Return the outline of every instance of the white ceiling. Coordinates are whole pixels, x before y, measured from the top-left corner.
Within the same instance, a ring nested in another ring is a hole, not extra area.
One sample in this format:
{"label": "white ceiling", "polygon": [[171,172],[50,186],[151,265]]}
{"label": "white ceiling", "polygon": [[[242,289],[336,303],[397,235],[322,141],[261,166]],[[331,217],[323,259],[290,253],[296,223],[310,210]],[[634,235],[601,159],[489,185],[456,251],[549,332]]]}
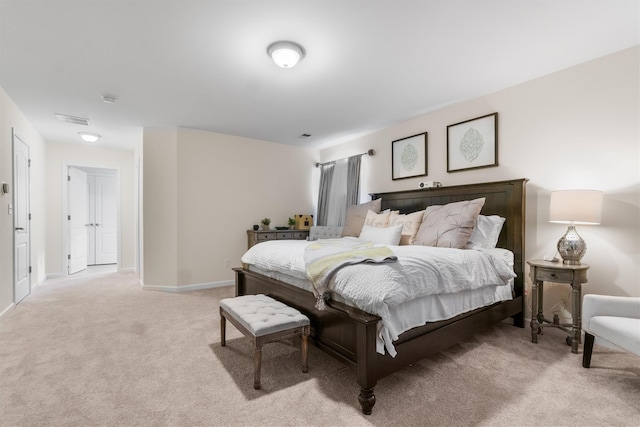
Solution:
{"label": "white ceiling", "polygon": [[[48,142],[79,142],[78,131],[94,132],[103,135],[97,146],[132,149],[144,127],[187,127],[301,146],[318,147],[334,145],[417,116],[448,104],[476,97],[639,44],[639,0],[423,0],[419,1],[371,0],[210,1],[181,0],[0,0],[0,85]],[[266,55],[267,44],[284,38],[304,45],[308,55],[293,69],[279,69]],[[72,125],[56,120],[54,112],[90,118],[90,126]],[[103,104],[101,96],[106,94],[118,97],[115,104]],[[308,139],[299,138],[302,133],[313,134]]]}

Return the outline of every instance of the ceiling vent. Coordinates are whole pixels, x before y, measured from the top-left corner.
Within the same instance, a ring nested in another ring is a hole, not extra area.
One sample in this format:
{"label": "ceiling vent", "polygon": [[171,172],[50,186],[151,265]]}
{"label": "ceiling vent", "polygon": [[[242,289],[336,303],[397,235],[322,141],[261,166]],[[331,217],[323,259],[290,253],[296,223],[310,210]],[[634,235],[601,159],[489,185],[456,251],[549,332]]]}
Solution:
{"label": "ceiling vent", "polygon": [[55,113],[56,118],[61,121],[63,122],[87,126],[89,125],[89,119],[87,118],[80,117],[62,114],[60,113]]}

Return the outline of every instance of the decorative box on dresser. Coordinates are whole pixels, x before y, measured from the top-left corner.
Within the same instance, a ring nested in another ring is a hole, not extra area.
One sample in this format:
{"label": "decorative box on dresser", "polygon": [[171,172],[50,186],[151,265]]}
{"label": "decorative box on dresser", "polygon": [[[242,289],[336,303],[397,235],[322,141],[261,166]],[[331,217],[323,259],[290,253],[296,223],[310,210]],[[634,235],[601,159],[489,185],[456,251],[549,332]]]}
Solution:
{"label": "decorative box on dresser", "polygon": [[248,249],[258,243],[273,240],[306,240],[309,234],[309,230],[256,230],[247,230],[248,244]]}

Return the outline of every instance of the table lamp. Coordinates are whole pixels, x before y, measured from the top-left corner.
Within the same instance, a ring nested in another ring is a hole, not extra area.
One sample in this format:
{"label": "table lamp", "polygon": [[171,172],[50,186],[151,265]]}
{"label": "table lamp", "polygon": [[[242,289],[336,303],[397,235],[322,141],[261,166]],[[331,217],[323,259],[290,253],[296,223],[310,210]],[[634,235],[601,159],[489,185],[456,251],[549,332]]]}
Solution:
{"label": "table lamp", "polygon": [[557,243],[557,248],[564,264],[575,265],[581,265],[580,261],[586,251],[586,243],[578,234],[575,228],[575,224],[584,225],[600,225],[602,210],[603,192],[595,190],[559,190],[551,192],[549,217],[549,221],[553,223],[560,223],[569,224],[567,231]]}

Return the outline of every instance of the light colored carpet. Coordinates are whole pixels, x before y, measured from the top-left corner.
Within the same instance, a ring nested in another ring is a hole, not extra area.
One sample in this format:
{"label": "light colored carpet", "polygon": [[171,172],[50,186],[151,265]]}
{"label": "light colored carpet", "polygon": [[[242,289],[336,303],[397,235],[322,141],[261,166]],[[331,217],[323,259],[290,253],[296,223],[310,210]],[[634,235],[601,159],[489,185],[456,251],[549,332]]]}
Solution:
{"label": "light colored carpet", "polygon": [[537,345],[531,343],[529,331],[503,323],[380,381],[376,389],[377,403],[371,416],[362,415],[357,400],[358,389],[354,372],[312,346],[309,355],[309,374],[301,373],[299,348],[290,342],[269,344],[263,350],[262,390],[253,390],[253,352],[247,339],[228,323],[228,346],[220,347],[218,300],[234,295],[231,287],[176,294],[141,290],[133,273],[112,273],[89,277],[50,280],[35,288],[32,295],[0,319],[0,426],[279,426],[402,425],[439,426],[474,425],[497,426],[583,426],[640,425],[640,358],[596,346],[590,370],[581,367],[581,354],[571,354],[563,333],[554,329],[546,330]]}

